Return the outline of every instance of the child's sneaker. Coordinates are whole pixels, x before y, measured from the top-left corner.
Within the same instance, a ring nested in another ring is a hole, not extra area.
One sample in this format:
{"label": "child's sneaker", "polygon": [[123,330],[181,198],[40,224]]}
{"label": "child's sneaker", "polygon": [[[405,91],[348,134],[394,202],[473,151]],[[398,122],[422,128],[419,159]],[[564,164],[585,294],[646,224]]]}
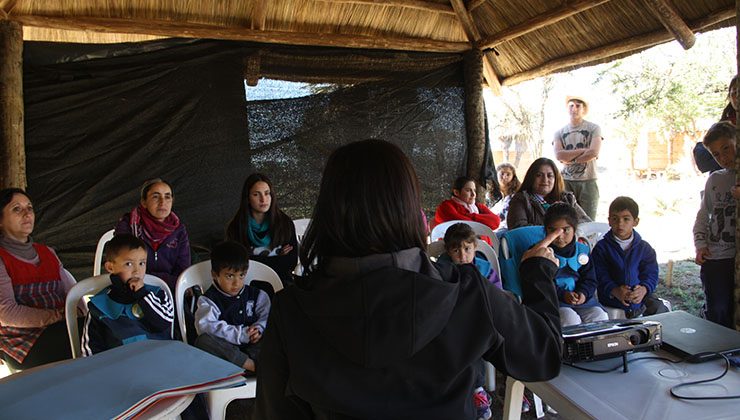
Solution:
{"label": "child's sneaker", "polygon": [[521,413],[526,413],[530,411],[531,407],[531,405],[529,401],[526,396],[523,396]]}
{"label": "child's sneaker", "polygon": [[474,402],[475,407],[477,412],[477,420],[488,420],[492,418],[492,412],[490,408],[491,403],[489,397],[487,393],[482,387],[478,387],[475,391],[473,396]]}

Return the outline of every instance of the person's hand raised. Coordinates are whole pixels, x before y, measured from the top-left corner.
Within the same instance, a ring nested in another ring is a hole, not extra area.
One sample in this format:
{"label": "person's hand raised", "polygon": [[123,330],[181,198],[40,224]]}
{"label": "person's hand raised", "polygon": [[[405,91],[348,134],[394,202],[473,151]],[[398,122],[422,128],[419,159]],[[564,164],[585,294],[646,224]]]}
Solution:
{"label": "person's hand raised", "polygon": [[561,229],[550,233],[542,240],[526,251],[523,255],[521,260],[523,261],[529,258],[537,257],[541,257],[545,258],[549,260],[557,265],[559,262],[553,251],[549,246],[551,243],[563,233]]}

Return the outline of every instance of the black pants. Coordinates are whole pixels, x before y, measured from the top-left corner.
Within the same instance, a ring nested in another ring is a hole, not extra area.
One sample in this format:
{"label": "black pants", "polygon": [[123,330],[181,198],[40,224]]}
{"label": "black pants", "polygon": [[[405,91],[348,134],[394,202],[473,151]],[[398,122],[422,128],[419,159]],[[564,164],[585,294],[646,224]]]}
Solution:
{"label": "black pants", "polygon": [[39,337],[22,363],[19,363],[14,359],[0,350],[4,362],[13,370],[24,370],[38,366],[62,360],[71,359],[72,357],[66,325],[66,321],[62,320],[48,326]]}
{"label": "black pants", "polygon": [[706,301],[704,308],[704,317],[708,320],[733,329],[735,328],[734,311],[734,287],[735,261],[733,257],[729,259],[707,260],[702,264],[700,274]]}

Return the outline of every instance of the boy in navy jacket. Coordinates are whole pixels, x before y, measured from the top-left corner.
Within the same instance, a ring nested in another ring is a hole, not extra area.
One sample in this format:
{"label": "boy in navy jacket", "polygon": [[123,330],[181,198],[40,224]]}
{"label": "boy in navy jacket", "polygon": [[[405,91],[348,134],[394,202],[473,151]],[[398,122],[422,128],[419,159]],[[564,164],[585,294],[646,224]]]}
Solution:
{"label": "boy in navy jacket", "polygon": [[650,315],[669,311],[667,307],[653,295],[658,283],[658,265],[655,251],[634,229],[639,223],[639,207],[633,199],[622,196],[617,198],[610,204],[608,221],[611,229],[595,246],[592,255],[599,287],[599,300],[603,305],[623,309],[628,319],[643,315]]}

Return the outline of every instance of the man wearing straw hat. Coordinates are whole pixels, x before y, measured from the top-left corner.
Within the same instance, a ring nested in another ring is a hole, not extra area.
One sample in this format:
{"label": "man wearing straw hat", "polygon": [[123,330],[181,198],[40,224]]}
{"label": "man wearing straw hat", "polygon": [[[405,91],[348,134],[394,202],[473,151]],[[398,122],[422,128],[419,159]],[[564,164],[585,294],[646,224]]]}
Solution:
{"label": "man wearing straw hat", "polygon": [[566,102],[571,122],[556,132],[553,142],[556,159],[564,164],[562,172],[566,190],[573,192],[578,203],[592,220],[595,220],[599,196],[596,173],[595,162],[598,157],[602,141],[601,130],[599,126],[583,119],[588,112],[588,102],[581,96],[566,96]]}

